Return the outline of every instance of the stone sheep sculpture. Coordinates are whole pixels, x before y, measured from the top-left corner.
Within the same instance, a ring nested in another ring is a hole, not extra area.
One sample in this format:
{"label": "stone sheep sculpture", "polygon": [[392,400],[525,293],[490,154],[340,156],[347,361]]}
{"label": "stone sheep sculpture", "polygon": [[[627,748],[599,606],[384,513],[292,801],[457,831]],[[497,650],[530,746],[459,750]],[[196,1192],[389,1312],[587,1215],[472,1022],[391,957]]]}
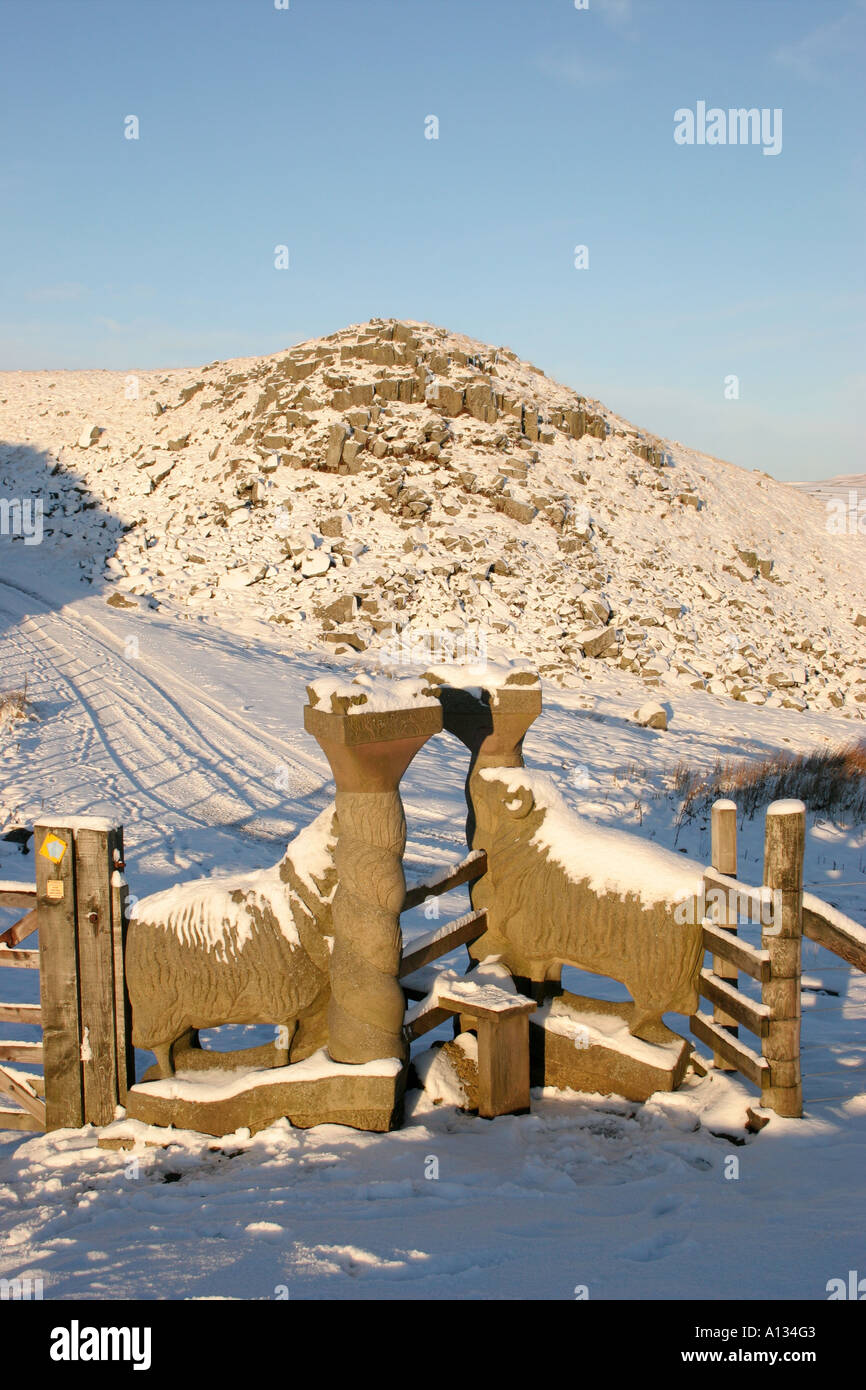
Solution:
{"label": "stone sheep sculpture", "polygon": [[475,824],[472,846],[487,852],[487,872],[472,888],[472,907],[487,910],[488,929],[469,949],[474,961],[497,955],[520,982],[558,981],[564,964],[622,981],[635,1000],[630,1033],[647,1037],[666,1010],[692,1015],[698,1008],[698,980],[703,954],[700,914],[690,907],[683,925],[674,916],[675,905],[699,897],[703,866],[623,831],[596,826],[571,811],[548,778],[520,767],[489,767],[473,771],[470,782]]}
{"label": "stone sheep sculpture", "polygon": [[[270,869],[229,877],[197,880],[138,901],[130,920],[126,947],[126,973],[132,1013],[133,1045],[154,1052],[160,1077],[173,1075],[182,1056],[185,1064],[234,1066],[244,1055],[263,1064],[262,1053],[270,1051],[270,1066],[302,1060],[326,1044],[330,993],[331,901],[335,887],[334,852],[336,841],[335,812],[330,806],[291,841],[283,858]],[[274,1024],[279,1039],[275,1049],[252,1049],[245,1054],[198,1051],[198,1030],[229,1024]]]}

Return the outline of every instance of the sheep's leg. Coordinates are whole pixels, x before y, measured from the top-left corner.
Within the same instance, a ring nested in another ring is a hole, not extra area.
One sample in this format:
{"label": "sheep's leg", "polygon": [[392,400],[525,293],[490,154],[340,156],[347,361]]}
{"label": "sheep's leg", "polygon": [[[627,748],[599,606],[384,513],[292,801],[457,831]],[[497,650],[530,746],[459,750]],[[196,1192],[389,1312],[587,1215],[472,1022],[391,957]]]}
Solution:
{"label": "sheep's leg", "polygon": [[176,1073],[178,1066],[182,1066],[184,1056],[191,1051],[201,1050],[198,1029],[191,1028],[184,1031],[171,1045],[172,1073]]}
{"label": "sheep's leg", "polygon": [[297,1029],[291,1042],[290,1061],[295,1062],[306,1058],[328,1044],[328,1024],[327,1003],[309,1015],[293,1022]]}
{"label": "sheep's leg", "polygon": [[155,1045],[153,1049],[156,1059],[160,1078],[164,1078],[174,1074],[174,1067],[172,1058],[173,1042],[166,1043],[168,1044]]}
{"label": "sheep's leg", "polygon": [[297,1029],[297,1019],[292,1019],[287,1022],[278,1026],[275,1044],[275,1066],[288,1066],[292,1041]]}
{"label": "sheep's leg", "polygon": [[661,1025],[662,1017],[660,1011],[649,1008],[642,1008],[636,1003],[629,1030],[630,1034],[648,1042],[658,1042],[657,1028]]}
{"label": "sheep's leg", "polygon": [[540,968],[530,976],[514,975],[514,980],[518,993],[533,999],[540,1007],[563,992],[560,974],[552,979],[544,975]]}

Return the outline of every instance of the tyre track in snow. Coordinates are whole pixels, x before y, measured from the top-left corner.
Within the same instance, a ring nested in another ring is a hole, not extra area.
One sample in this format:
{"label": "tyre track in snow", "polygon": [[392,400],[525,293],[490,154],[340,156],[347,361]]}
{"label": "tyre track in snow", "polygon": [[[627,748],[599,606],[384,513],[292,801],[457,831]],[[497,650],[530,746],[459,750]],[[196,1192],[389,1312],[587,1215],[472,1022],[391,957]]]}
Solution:
{"label": "tyre track in snow", "polygon": [[[267,769],[267,752],[276,753],[275,761],[285,765],[289,787],[286,797],[308,797],[321,789],[325,778],[313,757],[299,759],[292,750],[254,729],[217,701],[203,697],[199,688],[161,667],[158,679],[118,651],[117,638],[86,615],[54,610],[37,595],[0,580],[0,607],[17,625],[5,638],[4,669],[22,663],[68,705],[61,717],[79,722],[78,737],[66,741],[68,750],[75,743],[75,764],[90,771],[90,780],[109,781],[116,796],[139,802],[142,811],[160,810],[200,827],[231,828],[266,839],[286,838],[295,824],[285,800],[274,788],[273,765]],[[232,771],[243,758],[243,780]],[[32,612],[34,598],[42,611]]]}
{"label": "tyre track in snow", "polygon": [[[279,738],[246,719],[231,706],[184,674],[160,652],[159,633],[144,623],[139,634],[147,637],[147,652],[134,661],[123,656],[122,637],[98,616],[84,609],[53,609],[38,595],[0,580],[0,610],[17,621],[14,633],[7,637],[21,677],[26,669],[64,702],[63,721],[79,721],[79,732],[65,743],[74,745],[82,774],[92,786],[100,772],[114,779],[110,799],[130,798],[141,810],[178,816],[198,827],[217,827],[268,840],[286,838],[333,799],[332,779],[303,730],[289,727]],[[426,867],[461,857],[463,837],[448,823],[441,826],[416,809],[407,846],[408,858]],[[231,640],[219,634],[196,634],[196,651],[231,659]],[[275,789],[275,772],[282,765],[290,787],[282,796]],[[21,599],[26,594],[42,611],[25,615]]]}
{"label": "tyre track in snow", "polygon": [[[171,699],[180,715],[187,718],[183,708],[183,700],[206,711],[217,732],[243,746],[248,757],[263,763],[263,752],[266,748],[276,763],[287,764],[297,781],[299,792],[313,792],[329,777],[321,756],[311,751],[313,742],[302,732],[298,736],[291,728],[278,738],[252,724],[228,704],[224,703],[161,661],[152,651],[148,651],[148,663],[159,672],[159,683],[156,688]],[[105,634],[100,640],[112,650],[113,633],[89,613],[82,618],[91,632]],[[224,757],[225,743],[214,747],[215,756]],[[198,640],[205,640],[200,634]]]}

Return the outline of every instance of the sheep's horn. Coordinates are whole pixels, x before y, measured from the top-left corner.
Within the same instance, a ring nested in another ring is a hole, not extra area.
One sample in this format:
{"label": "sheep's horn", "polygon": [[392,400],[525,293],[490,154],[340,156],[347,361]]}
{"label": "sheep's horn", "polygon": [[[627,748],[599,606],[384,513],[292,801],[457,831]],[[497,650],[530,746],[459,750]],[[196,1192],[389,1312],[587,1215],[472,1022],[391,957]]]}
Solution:
{"label": "sheep's horn", "polygon": [[530,789],[521,787],[517,789],[516,795],[521,803],[517,806],[513,806],[513,797],[506,791],[505,798],[506,807],[511,815],[517,819],[525,818],[534,807],[534,798]]}

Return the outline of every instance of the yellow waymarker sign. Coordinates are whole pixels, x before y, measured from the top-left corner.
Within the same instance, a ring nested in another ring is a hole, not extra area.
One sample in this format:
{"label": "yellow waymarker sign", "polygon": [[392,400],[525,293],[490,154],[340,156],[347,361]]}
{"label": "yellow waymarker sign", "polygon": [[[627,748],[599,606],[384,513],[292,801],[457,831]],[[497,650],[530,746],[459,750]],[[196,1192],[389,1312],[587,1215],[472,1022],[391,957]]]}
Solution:
{"label": "yellow waymarker sign", "polygon": [[66,842],[53,835],[46,836],[46,838],[39,852],[43,856],[50,860],[52,863],[59,864],[64,856],[67,848]]}

